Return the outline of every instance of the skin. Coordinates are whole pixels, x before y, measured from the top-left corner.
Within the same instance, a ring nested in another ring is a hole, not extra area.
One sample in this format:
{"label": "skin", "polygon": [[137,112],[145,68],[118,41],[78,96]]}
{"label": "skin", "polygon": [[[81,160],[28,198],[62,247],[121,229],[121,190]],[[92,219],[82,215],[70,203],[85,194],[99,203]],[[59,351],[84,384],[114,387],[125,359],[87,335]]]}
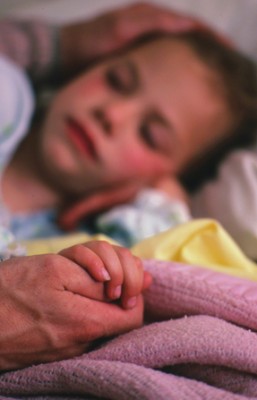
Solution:
{"label": "skin", "polygon": [[143,308],[142,291],[150,285],[151,277],[143,271],[142,263],[139,258],[133,256],[129,250],[101,241],[93,241],[85,244],[80,244],[64,250],[57,254],[51,254],[11,259],[1,263],[0,286],[0,317],[1,323],[4,328],[0,330],[0,370],[6,370],[20,368],[34,363],[51,361],[75,356],[84,352],[93,340],[119,333],[141,326],[143,321]]}
{"label": "skin", "polygon": [[[5,370],[19,368],[36,363],[46,362],[75,356],[83,353],[87,349],[90,342],[100,337],[118,334],[140,326],[143,320],[143,310],[142,291],[150,285],[151,279],[143,270],[141,262],[128,251],[102,242],[90,242],[86,246],[80,245],[67,249],[56,255],[51,254],[11,259],[1,263],[0,286],[0,321],[4,329],[0,330],[0,369]],[[120,48],[140,34],[161,29],[171,32],[176,32],[197,28],[207,29],[199,22],[153,5],[139,4],[114,10],[94,20],[77,23],[62,28],[60,32],[61,70],[68,74],[81,69],[91,61]],[[5,202],[12,211],[33,211],[46,207],[61,204],[63,192],[72,191],[79,192],[85,190],[84,183],[90,184],[94,189],[94,179],[90,179],[89,169],[81,186],[81,178],[76,177],[74,187],[73,180],[77,167],[73,157],[80,160],[77,149],[72,145],[72,156],[69,150],[70,142],[63,150],[68,156],[64,166],[58,156],[55,163],[46,168],[49,157],[47,139],[41,150],[39,143],[29,137],[21,146],[3,175],[3,194]],[[99,190],[88,198],[87,202],[78,204],[76,211],[84,211],[91,212],[105,204],[110,206],[118,200],[124,201],[139,189],[137,185],[126,182],[126,186],[117,185]],[[94,80],[92,98],[100,87],[107,86],[101,73]],[[167,191],[173,189],[165,177],[157,182]],[[68,188],[59,187],[60,177],[66,178],[67,173]],[[67,108],[73,110],[74,101],[67,93]],[[157,157],[160,171],[167,164]],[[111,182],[119,181],[119,177],[110,175]],[[53,126],[49,130],[49,134],[58,135]],[[143,181],[148,180],[148,173],[142,176]],[[52,190],[56,183],[59,192]],[[109,182],[104,175],[101,182]],[[84,93],[80,92],[82,96],[83,104],[85,99]],[[50,176],[56,167],[56,174]],[[58,146],[58,139],[55,143],[59,153]],[[82,112],[80,105],[77,112]],[[75,88],[81,86],[79,81]],[[69,162],[72,167],[69,172]]]}
{"label": "skin", "polygon": [[[204,64],[187,44],[179,40],[164,38],[149,43],[122,56],[105,62],[81,76],[57,94],[51,105],[40,133],[30,135],[17,153],[5,174],[3,184],[3,191],[6,202],[13,210],[37,207],[37,195],[40,199],[40,208],[60,204],[64,196],[71,195],[84,195],[112,187],[137,182],[138,187],[149,184],[170,173],[175,175],[185,168],[188,163],[222,139],[231,119],[216,75]],[[26,204],[29,191],[33,191],[33,204]],[[24,199],[21,199],[19,184],[25,185]],[[19,205],[14,194],[15,189],[19,194]],[[85,144],[85,137],[90,140],[90,145]],[[16,179],[16,185],[10,183]],[[158,61],[165,60],[165,64]]]}
{"label": "skin", "polygon": [[154,31],[181,32],[193,29],[199,29],[210,30],[203,23],[190,16],[179,14],[175,11],[152,4],[142,3],[138,3],[112,10],[91,20],[72,23],[61,28],[60,33],[60,47],[61,69],[60,73],[64,71],[68,74],[83,69],[89,62],[110,54],[122,48],[129,42],[141,35]]}

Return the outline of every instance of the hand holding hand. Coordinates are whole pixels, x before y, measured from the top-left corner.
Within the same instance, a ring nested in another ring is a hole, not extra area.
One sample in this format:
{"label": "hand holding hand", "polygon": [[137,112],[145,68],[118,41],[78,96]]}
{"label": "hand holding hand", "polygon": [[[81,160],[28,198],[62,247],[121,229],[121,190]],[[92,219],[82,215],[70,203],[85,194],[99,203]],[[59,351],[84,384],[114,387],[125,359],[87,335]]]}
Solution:
{"label": "hand holding hand", "polygon": [[[86,258],[82,257],[81,266],[75,260],[81,256],[81,249],[72,248],[66,252],[67,256],[61,254],[14,258],[1,263],[0,278],[0,370],[5,370],[19,368],[35,363],[52,361],[72,357],[83,353],[91,341],[101,337],[118,334],[140,326],[143,320],[143,301],[140,292],[147,284],[141,267],[138,261],[131,256],[114,251],[118,259],[113,267],[108,264],[116,256],[109,250],[110,255],[103,262],[111,278],[106,291],[103,283],[104,277],[101,271],[102,265],[98,258],[102,250],[91,242],[88,247]],[[127,300],[136,296],[136,304],[131,308],[124,308],[114,302],[106,301],[106,297],[113,298],[114,292],[113,288],[119,286],[122,282],[124,286],[121,295],[123,305],[128,306]],[[134,283],[133,277],[129,269],[130,260],[139,283]],[[87,268],[89,273],[98,277],[99,283],[87,273]],[[97,268],[93,272],[93,266],[96,262]]]}
{"label": "hand holding hand", "polygon": [[135,307],[137,303],[138,296],[140,296],[143,290],[147,288],[151,282],[151,276],[143,270],[143,265],[141,259],[133,255],[129,249],[119,246],[112,245],[104,241],[91,241],[84,244],[79,244],[63,250],[58,254],[60,254],[85,269],[90,276],[97,282],[104,282],[106,287],[102,286],[102,291],[95,291],[94,285],[89,285],[84,288],[84,295],[92,299],[102,301],[107,300],[111,301],[120,300],[122,307],[128,309]]}

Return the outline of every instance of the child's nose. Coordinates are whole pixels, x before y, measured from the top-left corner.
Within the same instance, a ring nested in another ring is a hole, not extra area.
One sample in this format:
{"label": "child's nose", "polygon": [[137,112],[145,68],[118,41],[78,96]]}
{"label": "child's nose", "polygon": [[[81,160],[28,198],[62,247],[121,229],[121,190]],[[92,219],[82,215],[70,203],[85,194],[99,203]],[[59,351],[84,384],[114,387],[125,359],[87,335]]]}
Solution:
{"label": "child's nose", "polygon": [[126,101],[122,102],[114,102],[106,104],[104,106],[96,108],[93,111],[94,118],[100,123],[105,132],[109,135],[114,134],[117,129],[123,125],[130,122],[138,116],[140,112],[140,103],[136,101]]}

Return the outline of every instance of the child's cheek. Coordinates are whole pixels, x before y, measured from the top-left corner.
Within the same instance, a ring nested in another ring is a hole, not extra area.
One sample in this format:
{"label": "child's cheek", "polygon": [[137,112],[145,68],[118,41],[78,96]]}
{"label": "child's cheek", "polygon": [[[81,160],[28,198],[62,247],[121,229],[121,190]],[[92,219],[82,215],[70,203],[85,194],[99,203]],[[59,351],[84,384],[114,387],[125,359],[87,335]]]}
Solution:
{"label": "child's cheek", "polygon": [[126,152],[120,160],[120,165],[122,164],[124,169],[132,173],[136,174],[140,176],[145,176],[145,175],[149,176],[164,172],[164,166],[162,161],[159,157],[135,149],[128,151],[130,152]]}
{"label": "child's cheek", "polygon": [[96,74],[94,75],[87,76],[83,79],[79,80],[75,83],[75,88],[74,88],[78,95],[85,97],[88,99],[92,98],[91,97],[99,94],[102,93],[105,87],[104,82],[102,76]]}
{"label": "child's cheek", "polygon": [[64,103],[69,102],[72,106],[76,103],[76,107],[88,105],[89,108],[96,105],[101,102],[101,100],[104,94],[104,88],[103,81],[98,76],[93,79],[89,79],[79,80],[75,82],[62,92],[62,96]]}

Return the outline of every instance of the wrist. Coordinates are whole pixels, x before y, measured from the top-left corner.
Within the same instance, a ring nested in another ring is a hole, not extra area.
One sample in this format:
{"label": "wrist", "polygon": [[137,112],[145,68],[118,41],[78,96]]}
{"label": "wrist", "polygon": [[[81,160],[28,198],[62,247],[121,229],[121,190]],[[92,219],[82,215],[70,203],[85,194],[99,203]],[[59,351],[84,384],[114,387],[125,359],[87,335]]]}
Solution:
{"label": "wrist", "polygon": [[74,59],[74,56],[72,48],[73,48],[72,44],[72,40],[70,32],[70,25],[68,25],[59,28],[59,34],[58,32],[59,40],[59,63],[65,72],[70,70],[71,68],[71,59],[73,63],[74,62],[73,57]]}
{"label": "wrist", "polygon": [[71,25],[66,25],[59,28],[59,50],[60,64],[62,68],[62,72],[66,75],[70,75],[74,74],[80,70],[90,61],[90,57],[88,57],[86,53],[87,43],[87,35],[84,31],[82,34],[79,24],[69,24]]}

